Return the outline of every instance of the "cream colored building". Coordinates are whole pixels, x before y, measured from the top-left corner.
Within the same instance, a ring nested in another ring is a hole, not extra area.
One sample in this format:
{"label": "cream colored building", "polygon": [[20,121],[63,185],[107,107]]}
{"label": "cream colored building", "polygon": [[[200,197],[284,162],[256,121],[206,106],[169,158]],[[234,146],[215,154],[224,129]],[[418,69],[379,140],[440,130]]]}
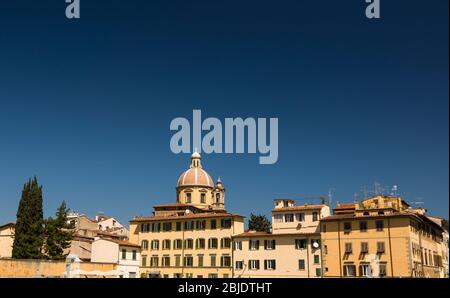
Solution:
{"label": "cream colored building", "polygon": [[324,276],[329,277],[440,277],[443,267],[441,251],[442,235],[443,229],[425,215],[423,210],[412,209],[407,202],[398,197],[375,196],[354,204],[338,205],[334,210],[334,215],[321,219],[321,235],[323,255]]}
{"label": "cream colored building", "polygon": [[174,203],[154,206],[153,216],[135,217],[130,221],[130,242],[141,245],[142,258],[141,263],[141,275],[147,277],[163,277],[167,278],[190,277],[201,278],[232,277],[232,251],[231,236],[244,232],[244,224],[242,216],[230,213],[225,210],[225,189],[220,179],[215,184],[208,173],[203,168],[200,154],[195,152],[191,157],[191,163],[190,168],[180,175],[176,189],[176,202]]}
{"label": "cream colored building", "polygon": [[119,277],[128,278],[135,278],[139,276],[139,266],[141,258],[140,253],[140,246],[127,241],[102,238],[97,238],[92,244],[92,248],[91,263],[108,263],[117,264],[116,269],[118,272]]}
{"label": "cream colored building", "polygon": [[96,217],[97,227],[98,225],[97,229],[103,231],[118,235],[124,236],[124,237],[128,238],[129,234],[129,232],[127,228],[119,222],[116,218],[109,216],[101,214],[98,214]]}
{"label": "cream colored building", "polygon": [[318,277],[322,276],[320,236],[320,219],[330,215],[329,207],[323,204],[317,205],[296,205],[292,199],[276,199],[275,207],[272,211],[272,233],[249,231],[233,237],[234,255],[234,277],[254,278],[294,277],[299,278]]}
{"label": "cream colored building", "polygon": [[442,263],[443,267],[442,268],[441,277],[446,278],[450,277],[449,276],[449,222],[443,218],[431,216],[428,216],[430,219],[440,225],[443,229],[442,236],[443,240],[442,240],[440,249],[442,257]]}
{"label": "cream colored building", "polygon": [[[102,238],[118,240],[128,240],[128,230],[119,223],[112,217],[103,215],[98,215],[94,218],[91,218],[84,214],[74,212],[68,213],[67,223],[72,225],[74,228],[75,234],[70,247],[65,253],[78,256],[81,260],[86,261],[91,260],[92,246],[93,241],[98,237]],[[105,222],[107,225],[102,226],[99,222]],[[117,224],[117,226],[113,228],[108,226],[109,223],[112,226]]]}
{"label": "cream colored building", "polygon": [[11,258],[12,256],[12,248],[14,240],[14,231],[15,223],[11,222],[0,226],[0,258]]}

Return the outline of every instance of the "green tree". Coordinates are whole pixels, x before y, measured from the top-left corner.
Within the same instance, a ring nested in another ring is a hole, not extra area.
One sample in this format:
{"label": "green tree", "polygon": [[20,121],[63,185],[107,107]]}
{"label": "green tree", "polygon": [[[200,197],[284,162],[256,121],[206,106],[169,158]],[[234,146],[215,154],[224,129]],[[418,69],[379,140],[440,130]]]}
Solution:
{"label": "green tree", "polygon": [[252,230],[264,232],[270,232],[271,227],[271,223],[270,222],[265,215],[256,215],[252,213],[250,216],[249,223],[249,230]]}
{"label": "green tree", "polygon": [[42,257],[43,229],[42,186],[39,186],[36,176],[32,179],[31,179],[24,185],[21,198],[18,209],[17,214],[12,254],[12,258],[33,259],[38,259]]}
{"label": "green tree", "polygon": [[56,214],[56,218],[49,217],[45,222],[45,233],[44,248],[45,258],[54,260],[63,259],[67,256],[66,250],[69,248],[74,235],[73,227],[67,223],[67,215],[69,210],[66,206],[66,203],[63,201],[57,210]]}

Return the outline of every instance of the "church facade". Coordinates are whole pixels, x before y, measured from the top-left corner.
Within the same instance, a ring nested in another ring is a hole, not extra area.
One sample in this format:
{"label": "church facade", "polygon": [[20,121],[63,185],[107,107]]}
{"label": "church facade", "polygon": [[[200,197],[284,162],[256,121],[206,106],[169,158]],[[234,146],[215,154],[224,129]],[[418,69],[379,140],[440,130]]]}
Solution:
{"label": "church facade", "polygon": [[188,278],[224,278],[233,276],[232,251],[232,236],[244,233],[244,216],[230,213],[225,210],[225,189],[219,177],[215,184],[210,176],[203,168],[200,153],[194,152],[191,157],[190,167],[179,176],[176,189],[176,202],[154,206],[153,216],[135,217],[130,221],[130,242],[141,245],[141,260],[140,273],[141,277]]}

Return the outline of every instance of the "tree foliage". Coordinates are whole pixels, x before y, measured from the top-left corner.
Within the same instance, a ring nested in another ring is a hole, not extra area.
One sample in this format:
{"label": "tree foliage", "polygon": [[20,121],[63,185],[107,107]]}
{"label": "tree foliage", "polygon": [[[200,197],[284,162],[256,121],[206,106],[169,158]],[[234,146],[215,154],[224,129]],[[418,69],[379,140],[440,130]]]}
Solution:
{"label": "tree foliage", "polygon": [[68,252],[68,248],[70,247],[74,234],[72,229],[73,227],[67,223],[67,215],[69,210],[66,206],[64,200],[57,210],[56,214],[56,218],[49,217],[49,218],[45,220],[44,235],[44,248],[45,258],[54,260],[63,259],[67,256]]}
{"label": "tree foliage", "polygon": [[16,221],[12,254],[12,258],[33,259],[38,259],[42,257],[43,231],[43,218],[42,195],[42,186],[39,186],[36,176],[35,178],[29,180],[23,187],[22,194],[19,204]]}
{"label": "tree foliage", "polygon": [[56,218],[50,217],[44,220],[43,215],[43,197],[42,186],[39,185],[36,176],[27,182],[24,186],[18,208],[15,227],[12,257],[18,259],[39,259],[43,258],[52,259],[64,259],[70,246],[74,234],[71,226],[67,225],[67,217],[68,209],[63,201],[56,213]]}
{"label": "tree foliage", "polygon": [[249,230],[252,230],[264,232],[270,232],[271,228],[271,224],[267,217],[264,215],[256,215],[252,213],[250,216],[249,223]]}

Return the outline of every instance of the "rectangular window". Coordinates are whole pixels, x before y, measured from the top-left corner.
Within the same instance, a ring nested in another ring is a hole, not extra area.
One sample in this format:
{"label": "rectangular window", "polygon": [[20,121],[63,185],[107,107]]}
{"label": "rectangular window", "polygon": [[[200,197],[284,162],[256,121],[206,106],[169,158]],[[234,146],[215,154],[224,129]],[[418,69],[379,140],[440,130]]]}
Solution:
{"label": "rectangular window", "polygon": [[191,193],[186,193],[186,203],[189,204],[192,202],[192,197]]}
{"label": "rectangular window", "polygon": [[243,270],[244,262],[242,261],[236,261],[235,264],[235,269],[238,270]]}
{"label": "rectangular window", "polygon": [[198,255],[198,267],[203,267],[204,263],[204,256],[202,255]]}
{"label": "rectangular window", "polygon": [[366,221],[360,221],[359,224],[360,232],[367,232],[368,226]]}
{"label": "rectangular window", "polygon": [[173,249],[179,250],[177,249],[182,249],[182,239],[175,239],[173,243]]}
{"label": "rectangular window", "polygon": [[194,222],[190,221],[186,221],[184,224],[184,230],[188,231],[192,231],[194,228]]}
{"label": "rectangular window", "polygon": [[312,215],[313,219],[311,220],[314,222],[319,220],[318,212],[313,212]]}
{"label": "rectangular window", "polygon": [[184,258],[184,266],[188,267],[192,267],[193,265],[193,257],[190,255],[186,255]]}
{"label": "rectangular window", "polygon": [[364,254],[368,253],[369,251],[368,242],[361,242],[361,253]]}
{"label": "rectangular window", "polygon": [[206,227],[206,221],[204,220],[200,221],[197,221],[196,224],[196,229],[199,230],[204,230]]}
{"label": "rectangular window", "polygon": [[283,215],[279,214],[275,214],[277,215],[274,215],[274,221],[277,223],[282,223],[283,221]]}
{"label": "rectangular window", "polygon": [[163,240],[163,245],[162,249],[165,250],[170,250],[170,243],[171,243],[170,239],[165,239],[167,240]]}
{"label": "rectangular window", "polygon": [[185,239],[184,244],[184,248],[187,249],[193,249],[193,239]]}
{"label": "rectangular window", "polygon": [[148,223],[142,223],[141,226],[141,231],[147,233],[145,232],[149,232],[150,228],[150,224]]}
{"label": "rectangular window", "polygon": [[345,243],[345,253],[348,254],[352,254],[352,243]]}
{"label": "rectangular window", "polygon": [[172,229],[172,223],[170,222],[166,222],[164,223],[163,224],[163,231],[171,231]]}
{"label": "rectangular window", "polygon": [[296,221],[299,222],[303,222],[305,219],[305,214],[303,213],[296,213],[295,216]]}
{"label": "rectangular window", "polygon": [[126,258],[126,249],[122,249],[122,259],[125,260]]}
{"label": "rectangular window", "polygon": [[264,240],[264,246],[265,250],[274,250],[276,246],[276,240]]}
{"label": "rectangular window", "polygon": [[222,238],[221,241],[221,248],[231,248],[231,238]]}
{"label": "rectangular window", "polygon": [[379,231],[383,231],[384,227],[384,222],[381,220],[377,220],[376,223],[376,230]]}
{"label": "rectangular window", "polygon": [[201,193],[201,204],[206,204],[206,194],[205,193]]}
{"label": "rectangular window", "polygon": [[216,265],[216,255],[210,255],[210,265],[211,267],[215,267]]}
{"label": "rectangular window", "polygon": [[152,257],[151,255],[150,262],[150,267],[158,267],[159,260],[157,255],[153,255]]}
{"label": "rectangular window", "polygon": [[231,256],[227,255],[223,255],[221,258],[221,267],[230,267],[231,265]]}
{"label": "rectangular window", "polygon": [[346,233],[350,233],[352,229],[352,225],[351,222],[344,222],[344,232]]}
{"label": "rectangular window", "polygon": [[382,277],[386,276],[387,274],[387,265],[385,263],[381,263],[380,265],[379,263],[379,276]]}
{"label": "rectangular window", "polygon": [[259,250],[259,240],[249,240],[249,250]]}
{"label": "rectangular window", "polygon": [[367,277],[371,276],[371,266],[368,264],[363,264],[359,265],[359,273],[361,277]]}
{"label": "rectangular window", "polygon": [[320,277],[322,275],[321,268],[316,268],[315,273],[316,271],[316,277]]}
{"label": "rectangular window", "polygon": [[305,260],[303,259],[299,259],[298,262],[299,270],[305,270]]}
{"label": "rectangular window", "polygon": [[162,266],[165,267],[170,267],[170,257],[168,255],[164,255],[162,258]]}
{"label": "rectangular window", "polygon": [[142,267],[146,267],[147,259],[147,257],[146,256],[142,256],[142,258],[141,263]]}
{"label": "rectangular window", "polygon": [[225,229],[230,228],[231,228],[232,222],[233,221],[229,218],[225,219],[222,219],[221,222],[221,227]]}
{"label": "rectangular window", "polygon": [[295,248],[298,250],[302,249],[306,249],[307,243],[306,239],[295,239]]}
{"label": "rectangular window", "polygon": [[343,268],[344,276],[356,277],[354,276],[356,276],[356,266],[352,264],[347,264],[349,265],[344,265]]}
{"label": "rectangular window", "polygon": [[314,255],[314,264],[320,264],[320,256],[318,255]]}
{"label": "rectangular window", "polygon": [[216,238],[210,238],[208,241],[208,248],[211,249],[217,249],[218,247],[218,239]]}
{"label": "rectangular window", "polygon": [[259,260],[249,260],[249,269],[252,270],[259,270],[260,266],[260,264]]}
{"label": "rectangular window", "polygon": [[196,248],[199,249],[204,249],[205,247],[205,239],[203,238],[199,238],[198,240],[197,238],[196,244]]}
{"label": "rectangular window", "polygon": [[147,250],[148,248],[148,241],[146,240],[142,240],[141,243],[142,250]]}
{"label": "rectangular window", "polygon": [[275,270],[276,268],[276,260],[264,260],[264,269],[267,270]]}
{"label": "rectangular window", "polygon": [[294,214],[285,214],[285,222],[294,222]]}
{"label": "rectangular window", "polygon": [[377,253],[384,253],[385,251],[385,242],[377,242]]}
{"label": "rectangular window", "polygon": [[176,231],[181,231],[182,229],[182,222],[176,222]]}
{"label": "rectangular window", "polygon": [[159,240],[152,240],[151,243],[151,250],[159,250]]}
{"label": "rectangular window", "polygon": [[153,223],[152,226],[152,232],[160,232],[160,225],[162,224],[158,223]]}
{"label": "rectangular window", "polygon": [[217,222],[214,218],[214,220],[211,220],[211,229],[216,229],[217,227]]}
{"label": "rectangular window", "polygon": [[234,250],[242,250],[242,241],[234,241]]}
{"label": "rectangular window", "polygon": [[208,273],[208,278],[218,278],[218,274],[214,273],[210,273],[209,275]]}
{"label": "rectangular window", "polygon": [[132,260],[136,260],[137,258],[137,251],[136,250],[132,250]]}

